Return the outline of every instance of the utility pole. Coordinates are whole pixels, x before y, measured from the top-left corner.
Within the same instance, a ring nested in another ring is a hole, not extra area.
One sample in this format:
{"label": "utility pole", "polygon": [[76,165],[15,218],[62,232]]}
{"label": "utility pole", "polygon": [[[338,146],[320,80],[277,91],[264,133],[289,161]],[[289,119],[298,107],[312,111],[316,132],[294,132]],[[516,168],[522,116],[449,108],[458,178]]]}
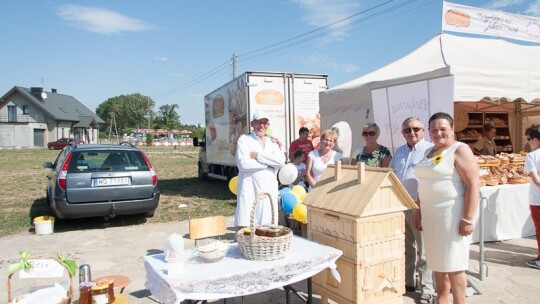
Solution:
{"label": "utility pole", "polygon": [[152,128],[151,127],[151,114],[150,103],[150,99],[151,98],[147,97],[148,111],[148,129]]}
{"label": "utility pole", "polygon": [[236,69],[237,57],[233,52],[232,57],[232,78],[234,79],[236,76]]}

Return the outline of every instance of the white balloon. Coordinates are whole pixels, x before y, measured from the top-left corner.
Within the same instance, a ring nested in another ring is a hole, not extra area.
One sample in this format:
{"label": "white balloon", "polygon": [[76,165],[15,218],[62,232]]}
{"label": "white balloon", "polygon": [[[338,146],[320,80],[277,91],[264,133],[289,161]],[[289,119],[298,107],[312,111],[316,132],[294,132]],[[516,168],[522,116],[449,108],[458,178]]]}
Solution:
{"label": "white balloon", "polygon": [[286,185],[290,184],[295,181],[298,175],[298,171],[295,165],[291,163],[284,165],[281,169],[280,169],[278,174],[278,178],[281,184]]}

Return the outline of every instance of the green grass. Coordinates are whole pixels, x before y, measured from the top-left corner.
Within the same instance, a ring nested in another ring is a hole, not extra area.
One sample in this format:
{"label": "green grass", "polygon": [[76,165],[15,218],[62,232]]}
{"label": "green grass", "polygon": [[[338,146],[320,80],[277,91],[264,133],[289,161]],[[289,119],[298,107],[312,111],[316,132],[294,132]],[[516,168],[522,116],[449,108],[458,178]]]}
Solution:
{"label": "green grass", "polygon": [[[138,215],[128,216],[117,216],[108,223],[99,218],[92,218],[56,221],[55,231],[63,231],[98,228],[105,226],[119,226],[180,221],[193,218],[215,215],[234,215],[234,205],[230,203],[234,196],[229,192],[226,182],[214,180],[208,181],[200,181],[197,177],[197,156],[198,148],[190,147],[157,147],[143,149],[153,164],[158,176],[158,183],[161,193],[160,204],[153,218],[145,219]],[[45,190],[47,182],[46,175],[49,169],[42,168],[42,163],[48,161],[54,161],[59,152],[42,149],[22,149],[18,150],[0,150],[0,168],[2,168],[3,189],[0,193],[0,205],[3,211],[0,215],[0,237],[21,233],[32,229],[31,221],[35,216],[52,214],[45,197]]]}

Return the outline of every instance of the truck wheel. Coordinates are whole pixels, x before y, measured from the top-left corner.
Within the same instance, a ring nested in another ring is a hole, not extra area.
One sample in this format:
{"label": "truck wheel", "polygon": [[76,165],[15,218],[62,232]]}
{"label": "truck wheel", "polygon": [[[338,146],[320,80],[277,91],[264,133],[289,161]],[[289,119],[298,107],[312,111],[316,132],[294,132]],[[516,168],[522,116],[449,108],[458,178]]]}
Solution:
{"label": "truck wheel", "polygon": [[208,180],[208,176],[205,174],[203,169],[202,166],[199,165],[198,168],[198,176],[199,180],[203,181],[207,181]]}
{"label": "truck wheel", "polygon": [[238,169],[235,167],[231,167],[233,168],[230,168],[228,176],[228,181],[229,181],[236,176],[238,176]]}

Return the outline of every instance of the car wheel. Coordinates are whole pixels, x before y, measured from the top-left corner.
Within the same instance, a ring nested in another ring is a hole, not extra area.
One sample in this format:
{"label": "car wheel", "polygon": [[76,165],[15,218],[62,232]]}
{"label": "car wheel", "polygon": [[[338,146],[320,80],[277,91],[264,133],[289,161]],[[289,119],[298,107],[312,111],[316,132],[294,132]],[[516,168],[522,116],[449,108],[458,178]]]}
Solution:
{"label": "car wheel", "polygon": [[50,150],[54,150],[54,147],[52,146],[48,146],[49,151]]}
{"label": "car wheel", "polygon": [[149,218],[150,218],[154,217],[155,213],[155,211],[151,211],[151,212],[144,213],[144,217]]}
{"label": "car wheel", "polygon": [[49,191],[46,191],[46,195],[47,203],[48,203],[51,210],[52,210],[53,214],[56,219],[60,219],[61,218],[53,206],[53,202],[49,194]]}

